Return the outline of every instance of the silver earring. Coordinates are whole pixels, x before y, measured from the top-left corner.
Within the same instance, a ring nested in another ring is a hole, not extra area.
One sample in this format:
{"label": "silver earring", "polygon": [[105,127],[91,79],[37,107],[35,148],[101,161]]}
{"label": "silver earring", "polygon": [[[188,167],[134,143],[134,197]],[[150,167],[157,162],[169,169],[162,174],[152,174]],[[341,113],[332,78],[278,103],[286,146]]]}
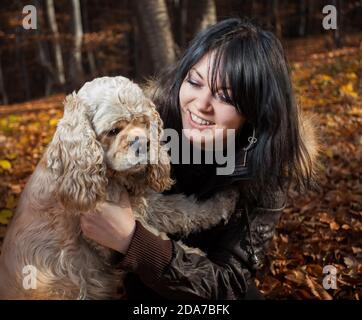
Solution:
{"label": "silver earring", "polygon": [[255,128],[253,128],[253,135],[248,137],[249,146],[248,144],[248,146],[243,148],[244,152],[244,158],[243,167],[247,166],[246,165],[247,153],[248,151],[252,146],[254,144],[257,142],[257,138],[255,136]]}

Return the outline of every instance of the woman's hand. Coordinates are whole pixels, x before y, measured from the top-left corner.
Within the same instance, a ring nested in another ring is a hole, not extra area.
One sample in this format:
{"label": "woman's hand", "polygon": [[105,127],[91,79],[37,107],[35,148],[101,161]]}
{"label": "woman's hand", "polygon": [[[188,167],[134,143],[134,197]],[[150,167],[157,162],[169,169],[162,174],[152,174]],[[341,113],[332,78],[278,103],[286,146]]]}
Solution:
{"label": "woman's hand", "polygon": [[117,205],[110,202],[104,202],[97,205],[96,212],[92,213],[82,214],[80,222],[81,222],[81,228],[84,234],[89,238],[104,246],[125,254],[127,251],[135,230],[135,220],[127,192],[126,191],[122,193],[120,203]]}

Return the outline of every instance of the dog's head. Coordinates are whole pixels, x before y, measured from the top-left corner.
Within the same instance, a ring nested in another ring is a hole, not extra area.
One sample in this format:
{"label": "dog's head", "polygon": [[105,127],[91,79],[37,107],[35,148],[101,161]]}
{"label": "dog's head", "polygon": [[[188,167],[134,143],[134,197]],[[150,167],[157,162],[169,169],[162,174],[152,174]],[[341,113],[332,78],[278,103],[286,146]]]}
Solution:
{"label": "dog's head", "polygon": [[149,187],[159,192],[171,187],[172,181],[169,177],[170,165],[167,150],[160,143],[163,134],[162,122],[154,105],[143,93],[139,86],[124,77],[102,77],[86,83],[78,92],[66,97],[65,101],[64,116],[60,121],[53,139],[47,151],[47,160],[48,168],[57,176],[59,184],[58,191],[59,198],[65,207],[85,211],[93,208],[98,200],[104,200],[107,184],[107,172],[112,171],[117,175],[129,176],[137,174],[145,179],[136,179],[137,183],[144,184],[145,191]]}

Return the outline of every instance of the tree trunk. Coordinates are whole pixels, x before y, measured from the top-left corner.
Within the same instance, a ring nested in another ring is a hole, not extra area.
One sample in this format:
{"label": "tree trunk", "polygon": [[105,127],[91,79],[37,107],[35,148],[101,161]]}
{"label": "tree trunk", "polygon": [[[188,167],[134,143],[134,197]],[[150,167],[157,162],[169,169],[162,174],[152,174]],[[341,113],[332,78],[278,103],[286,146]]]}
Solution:
{"label": "tree trunk", "polygon": [[[38,47],[40,64],[42,67],[44,71],[45,77],[45,96],[47,96],[51,94],[54,81],[55,72],[51,63],[49,57],[48,53],[42,39],[41,38],[37,40],[37,45]],[[40,35],[39,31],[35,32],[37,33],[38,37],[40,37]]]}
{"label": "tree trunk", "polygon": [[72,82],[72,88],[76,88],[84,82],[83,68],[82,65],[82,43],[83,31],[80,4],[79,0],[72,0],[73,14],[74,41],[73,54],[72,59],[71,57],[70,71]]}
{"label": "tree trunk", "polygon": [[188,32],[192,39],[197,33],[198,33],[206,28],[211,25],[215,24],[217,20],[216,12],[216,8],[214,0],[201,0],[197,1],[188,1],[189,6],[188,10],[189,14],[188,21]]}
{"label": "tree trunk", "polygon": [[275,31],[274,18],[274,14],[273,7],[274,3],[270,0],[265,0],[261,3],[263,3],[263,8],[262,19],[264,19],[265,23],[266,29],[271,30],[274,28]]}
{"label": "tree trunk", "polygon": [[[55,71],[51,61],[47,44],[46,40],[42,39],[45,30],[44,19],[45,15],[43,9],[41,19],[38,19],[38,28],[34,30],[36,35],[38,50],[39,54],[38,59],[39,57],[39,63],[44,73],[45,83],[45,97],[51,94],[54,83],[57,81],[57,75]],[[35,3],[38,10],[42,8],[42,4],[40,0],[36,0]]]}
{"label": "tree trunk", "polygon": [[188,0],[177,0],[179,1],[175,1],[175,13],[176,21],[175,40],[179,46],[180,48],[184,48],[187,42],[187,15],[188,13],[187,8]]}
{"label": "tree trunk", "polygon": [[65,83],[65,77],[63,61],[61,49],[59,41],[59,36],[58,27],[57,25],[53,0],[46,0],[46,4],[47,12],[48,19],[51,30],[54,37],[54,44],[55,60],[57,72],[57,80],[58,82],[62,87]]}
{"label": "tree trunk", "polygon": [[[96,68],[96,64],[93,51],[91,48],[87,48],[86,53],[87,51],[87,58],[89,65],[90,72],[93,79],[96,76],[97,72]],[[86,33],[91,31],[89,24],[88,9],[87,4],[88,6],[88,2],[87,0],[83,0],[82,4],[83,20],[84,30]]]}
{"label": "tree trunk", "polygon": [[298,33],[300,37],[301,37],[305,36],[306,32],[306,0],[302,0],[300,1],[299,10],[299,24]]}
{"label": "tree trunk", "polygon": [[337,29],[335,30],[334,31],[333,35],[335,47],[339,48],[342,47],[343,43],[342,35],[341,31],[343,19],[342,10],[342,1],[340,0],[332,0],[332,3],[335,7],[337,11]]}
{"label": "tree trunk", "polygon": [[255,17],[258,14],[257,9],[258,8],[257,5],[257,0],[251,0],[250,10],[250,14],[251,18]]}
{"label": "tree trunk", "polygon": [[25,47],[20,46],[23,42],[23,28],[19,26],[15,29],[16,36],[15,34],[16,55],[16,59],[20,64],[20,70],[21,78],[23,83],[25,94],[25,100],[29,100],[31,96],[30,93],[30,88],[29,75],[25,61],[24,54]]}
{"label": "tree trunk", "polygon": [[176,58],[175,51],[175,46],[171,30],[171,26],[165,0],[137,0],[134,4],[136,8],[139,24],[141,28],[141,32],[144,37],[148,47],[152,65],[153,67],[153,71],[158,71],[174,63]]}
{"label": "tree trunk", "polygon": [[3,75],[1,59],[1,50],[0,53],[0,91],[2,99],[2,104],[8,104],[8,99],[4,83],[4,79]]}
{"label": "tree trunk", "polygon": [[308,34],[313,34],[315,30],[314,31],[315,19],[315,0],[309,0],[308,3],[308,24],[307,31],[308,29]]}
{"label": "tree trunk", "polygon": [[282,26],[280,17],[279,12],[279,0],[273,0],[272,5],[273,18],[274,22],[275,32],[278,38],[281,39],[282,37]]}

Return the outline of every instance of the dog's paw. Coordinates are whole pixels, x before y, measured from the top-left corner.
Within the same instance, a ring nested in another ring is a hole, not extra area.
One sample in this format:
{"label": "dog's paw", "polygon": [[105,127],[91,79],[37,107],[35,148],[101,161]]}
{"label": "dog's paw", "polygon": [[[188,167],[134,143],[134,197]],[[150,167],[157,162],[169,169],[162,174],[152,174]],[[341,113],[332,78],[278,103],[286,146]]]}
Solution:
{"label": "dog's paw", "polygon": [[215,203],[216,205],[220,211],[225,221],[227,221],[235,210],[236,209],[236,205],[239,198],[239,193],[237,189],[235,188],[228,188],[228,189],[221,191],[215,195]]}
{"label": "dog's paw", "polygon": [[235,188],[229,188],[218,192],[215,196],[219,205],[224,206],[226,203],[228,207],[235,207],[239,197],[239,193],[237,189]]}

